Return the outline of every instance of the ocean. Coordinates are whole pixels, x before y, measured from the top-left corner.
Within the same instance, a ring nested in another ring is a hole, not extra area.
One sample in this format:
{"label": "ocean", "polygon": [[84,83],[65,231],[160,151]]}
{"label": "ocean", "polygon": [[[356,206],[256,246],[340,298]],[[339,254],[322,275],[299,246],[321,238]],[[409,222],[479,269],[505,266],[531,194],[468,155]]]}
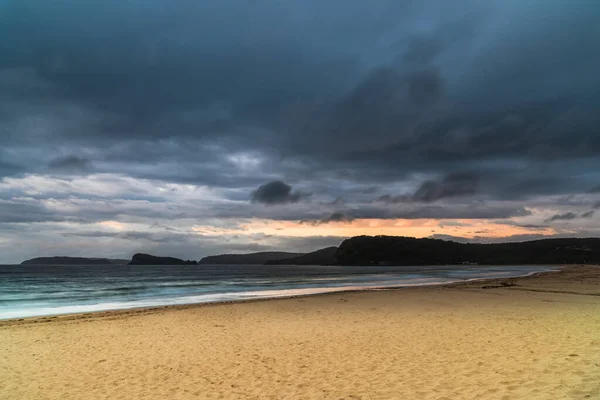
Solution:
{"label": "ocean", "polygon": [[7,319],[159,306],[218,302],[303,295],[358,289],[441,284],[476,279],[524,276],[532,273],[554,269],[548,266],[430,266],[408,267],[371,266],[355,267],[325,266],[251,266],[247,265],[133,266],[121,265],[65,266],[0,265],[0,319]]}

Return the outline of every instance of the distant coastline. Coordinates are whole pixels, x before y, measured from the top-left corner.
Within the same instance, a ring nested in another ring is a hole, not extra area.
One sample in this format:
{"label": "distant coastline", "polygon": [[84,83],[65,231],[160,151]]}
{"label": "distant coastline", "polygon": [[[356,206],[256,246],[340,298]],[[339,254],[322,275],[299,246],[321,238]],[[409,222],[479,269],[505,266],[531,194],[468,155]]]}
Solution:
{"label": "distant coastline", "polygon": [[148,265],[217,265],[221,264],[240,265],[339,265],[346,266],[375,265],[386,266],[457,265],[516,265],[589,264],[600,264],[600,238],[544,239],[524,242],[487,244],[469,243],[461,243],[436,239],[387,236],[357,236],[343,241],[339,247],[329,247],[309,253],[277,252],[263,252],[244,254],[227,254],[204,257],[200,261],[188,260],[172,257],[162,257],[140,253],[135,254],[131,260],[100,258],[68,257],[40,257],[24,261],[22,265],[105,265],[109,264]]}
{"label": "distant coastline", "polygon": [[39,257],[23,261],[20,265],[106,265],[110,264],[115,265],[124,265],[130,262],[126,259],[93,258],[60,256],[54,256],[52,257]]}

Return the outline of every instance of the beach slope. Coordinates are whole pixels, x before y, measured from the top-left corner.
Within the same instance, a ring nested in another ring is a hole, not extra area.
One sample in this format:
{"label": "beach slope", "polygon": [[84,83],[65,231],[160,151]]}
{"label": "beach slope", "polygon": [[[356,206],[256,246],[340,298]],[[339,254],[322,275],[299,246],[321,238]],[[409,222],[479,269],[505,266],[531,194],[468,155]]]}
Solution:
{"label": "beach slope", "polygon": [[310,297],[215,305],[187,306],[0,322],[0,399],[427,399],[600,399],[600,267],[569,267],[561,271],[524,278],[490,280],[442,286],[330,294]]}

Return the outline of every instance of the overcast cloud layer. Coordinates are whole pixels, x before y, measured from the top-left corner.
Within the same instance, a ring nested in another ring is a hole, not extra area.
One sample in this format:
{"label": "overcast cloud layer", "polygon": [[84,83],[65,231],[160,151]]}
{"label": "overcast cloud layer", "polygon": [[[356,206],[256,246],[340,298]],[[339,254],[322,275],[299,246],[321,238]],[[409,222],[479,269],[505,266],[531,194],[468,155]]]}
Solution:
{"label": "overcast cloud layer", "polygon": [[599,235],[600,173],[600,3],[596,0],[461,0],[285,1],[183,0],[77,1],[7,0],[0,7],[0,64],[0,262],[16,262],[29,257],[54,254],[128,256],[137,250],[194,259],[219,252],[282,249],[305,251],[339,243],[348,234],[379,233],[420,220],[419,230],[404,229],[403,234],[461,236],[483,241],[518,240],[546,235],[581,236]]}

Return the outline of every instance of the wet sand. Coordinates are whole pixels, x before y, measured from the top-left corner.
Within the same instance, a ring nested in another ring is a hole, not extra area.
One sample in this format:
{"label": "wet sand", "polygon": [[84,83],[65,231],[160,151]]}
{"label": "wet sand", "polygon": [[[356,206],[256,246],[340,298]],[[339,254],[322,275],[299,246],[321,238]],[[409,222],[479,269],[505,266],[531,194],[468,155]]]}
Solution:
{"label": "wet sand", "polygon": [[199,398],[262,399],[600,399],[600,267],[580,266],[524,278],[501,279],[440,286],[330,294],[299,298],[212,305],[184,306],[0,322],[0,399],[195,399]]}

